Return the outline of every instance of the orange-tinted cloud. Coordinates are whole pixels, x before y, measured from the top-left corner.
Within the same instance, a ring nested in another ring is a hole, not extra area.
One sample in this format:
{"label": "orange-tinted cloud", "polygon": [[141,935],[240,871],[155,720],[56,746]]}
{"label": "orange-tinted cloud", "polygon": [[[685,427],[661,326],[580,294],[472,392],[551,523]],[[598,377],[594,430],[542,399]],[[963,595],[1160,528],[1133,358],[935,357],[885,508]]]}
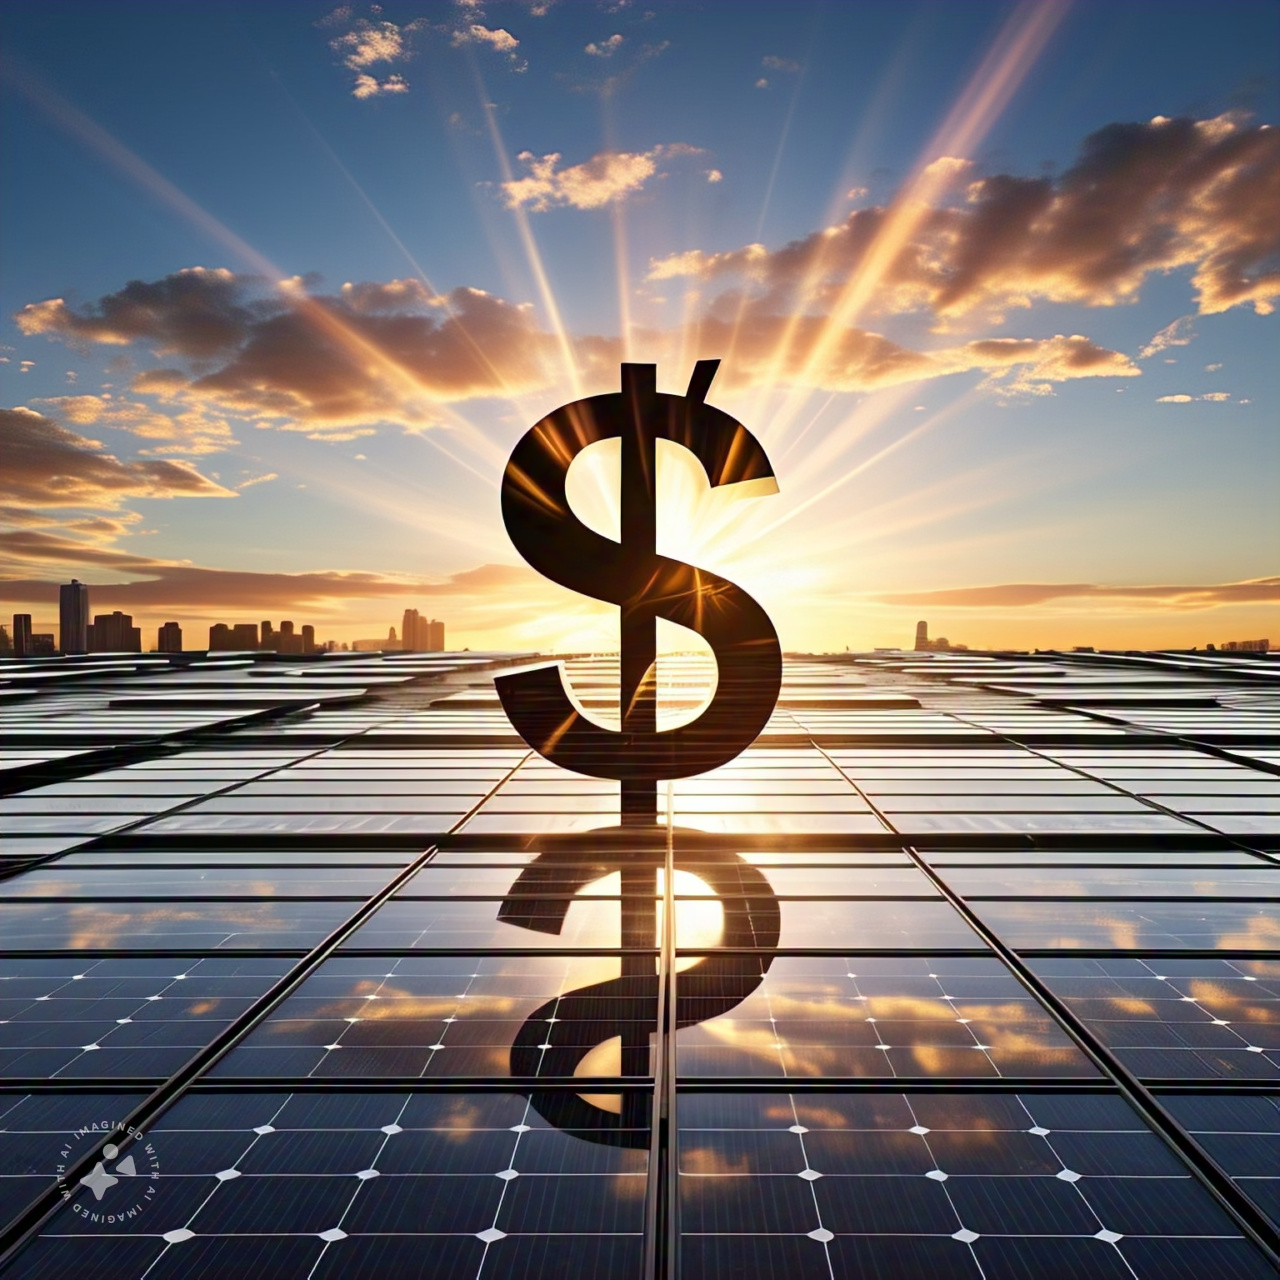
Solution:
{"label": "orange-tinted cloud", "polygon": [[103,449],[102,443],[83,437],[29,408],[0,409],[0,453],[3,457],[3,501],[17,507],[36,508],[82,507],[112,509],[128,498],[232,497],[232,492],[199,473],[190,463],[166,460],[123,462]]}
{"label": "orange-tinted cloud", "polygon": [[19,571],[4,577],[5,597],[20,600],[48,599],[61,570],[114,570],[135,580],[92,585],[94,606],[125,607],[145,612],[173,609],[242,610],[318,607],[335,601],[395,597],[482,598],[528,586],[537,588],[538,576],[524,566],[484,565],[434,581],[365,572],[326,570],[303,573],[269,573],[214,569],[140,556],[53,533],[26,529],[0,534],[5,561]]}
{"label": "orange-tinted cloud", "polygon": [[646,152],[603,151],[582,163],[560,169],[560,153],[551,153],[540,157],[531,152],[522,152],[518,158],[529,171],[525,177],[502,183],[501,188],[509,208],[527,208],[535,212],[543,212],[554,207],[565,206],[581,209],[594,209],[618,202],[640,190],[658,171],[658,164],[664,158],[702,155],[702,150],[682,143],[657,146]]}
{"label": "orange-tinted cloud", "polygon": [[900,606],[996,608],[1020,608],[1069,599],[1122,600],[1183,609],[1197,609],[1222,605],[1280,601],[1280,576],[1233,583],[1205,585],[1104,586],[1093,584],[1012,584],[884,595],[876,598],[882,603]]}
{"label": "orange-tinted cloud", "polygon": [[[459,288],[446,297],[432,297],[416,280],[346,285],[337,296],[311,296],[302,280],[268,292],[260,280],[222,270],[192,268],[151,283],[137,281],[87,307],[73,308],[60,298],[26,306],[15,319],[25,333],[113,345],[144,343],[169,362],[168,367],[139,374],[132,389],[292,430],[349,439],[352,431],[390,422],[417,430],[441,421],[440,404],[486,396],[515,394],[549,384],[559,363],[559,348],[554,336],[539,326],[531,311],[475,289]],[[579,349],[584,364],[616,359],[616,344],[587,339]]]}
{"label": "orange-tinted cloud", "polygon": [[[1040,300],[1094,306],[1114,305],[1134,299],[1149,275],[1189,267],[1200,314],[1216,313],[1246,303],[1267,314],[1280,294],[1280,130],[1229,113],[1210,120],[1168,119],[1108,126],[1086,139],[1078,163],[1057,179],[999,175],[963,182],[972,169],[967,161],[951,161],[961,201],[929,210],[885,274],[869,307],[872,314],[931,312],[941,319],[977,312],[997,316]],[[883,207],[855,210],[845,221],[770,252],[758,244],[715,255],[691,250],[652,262],[649,279],[742,277],[784,311],[797,301],[816,310],[861,267],[890,211]]]}

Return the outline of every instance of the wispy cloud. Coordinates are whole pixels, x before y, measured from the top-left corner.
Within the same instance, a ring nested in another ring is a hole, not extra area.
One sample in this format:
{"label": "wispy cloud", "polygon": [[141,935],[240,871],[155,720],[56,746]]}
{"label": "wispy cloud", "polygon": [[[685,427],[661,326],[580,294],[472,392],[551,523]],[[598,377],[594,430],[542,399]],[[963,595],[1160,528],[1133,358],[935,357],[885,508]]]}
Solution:
{"label": "wispy cloud", "polygon": [[1188,315],[1179,318],[1157,332],[1138,354],[1138,359],[1147,359],[1172,347],[1189,345],[1196,336],[1193,327],[1193,317]]}
{"label": "wispy cloud", "polygon": [[105,451],[101,442],[78,435],[45,416],[25,407],[0,410],[0,450],[4,457],[4,495],[6,503],[29,508],[95,508],[111,510],[131,498],[232,497],[234,493],[199,473],[193,465],[181,461],[159,460],[125,462]]}
{"label": "wispy cloud", "polygon": [[668,158],[702,155],[702,150],[683,143],[657,145],[646,152],[604,151],[579,164],[560,169],[561,153],[551,153],[540,157],[526,150],[517,157],[529,171],[526,177],[502,183],[501,188],[509,208],[527,208],[537,213],[556,207],[594,209],[618,202],[639,191],[657,174],[660,161]]}
{"label": "wispy cloud", "polygon": [[1014,608],[1032,607],[1054,601],[1113,600],[1181,609],[1201,609],[1222,605],[1280,601],[1280,576],[1232,583],[1203,585],[1155,585],[1113,586],[1082,583],[1066,584],[1013,584],[882,595],[876,598],[882,603],[916,607]]}
{"label": "wispy cloud", "polygon": [[1199,401],[1208,402],[1229,402],[1232,398],[1230,392],[1210,392],[1197,395],[1179,393],[1162,396],[1157,398],[1157,403],[1185,404]]}
{"label": "wispy cloud", "polygon": [[239,492],[257,485],[274,481],[279,479],[278,473],[271,472],[242,481],[234,486]]}
{"label": "wispy cloud", "polygon": [[[142,402],[104,393],[99,395],[83,395],[45,398],[35,402],[53,409],[62,420],[78,426],[101,426],[126,432],[155,443],[140,452],[157,456],[175,454],[198,456],[222,452],[238,444],[227,421],[199,404],[173,413],[161,412]],[[175,370],[160,370],[141,375],[136,381],[145,389],[162,392],[185,381]]]}
{"label": "wispy cloud", "polygon": [[620,34],[615,33],[603,41],[587,43],[583,51],[589,55],[601,58],[608,58],[613,56],[624,42],[624,37]]}

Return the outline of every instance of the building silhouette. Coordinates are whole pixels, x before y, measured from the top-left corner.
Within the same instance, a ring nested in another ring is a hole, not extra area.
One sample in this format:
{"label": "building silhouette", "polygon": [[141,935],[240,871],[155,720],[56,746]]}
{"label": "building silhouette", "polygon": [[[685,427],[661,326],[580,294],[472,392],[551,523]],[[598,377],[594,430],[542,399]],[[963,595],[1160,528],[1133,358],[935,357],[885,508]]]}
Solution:
{"label": "building silhouette", "polygon": [[914,651],[936,651],[967,650],[968,646],[964,644],[953,644],[943,635],[930,640],[927,621],[922,620],[917,623],[914,647]]}
{"label": "building silhouette", "polygon": [[210,626],[208,651],[233,651],[255,650],[260,648],[258,625],[253,623],[243,623],[230,626],[220,623]]}
{"label": "building silhouette", "polygon": [[162,653],[182,653],[182,632],[179,624],[174,621],[164,623],[159,629],[157,640],[157,650]]}
{"label": "building silhouette", "polygon": [[414,651],[437,652],[443,651],[445,647],[445,630],[443,621],[432,620],[420,615],[418,609],[405,609],[403,616],[400,648],[407,652]]}
{"label": "building silhouette", "polygon": [[87,629],[87,653],[132,652],[141,653],[141,628],[133,625],[133,617],[116,609],[111,614],[96,615],[93,622]]}
{"label": "building silhouette", "polygon": [[312,654],[319,651],[315,637],[315,627],[310,624],[303,625],[300,630],[295,630],[295,623],[283,619],[277,629],[269,619],[264,619],[260,624],[244,623],[231,625],[214,623],[209,629],[209,650],[255,650],[294,655]]}
{"label": "building silhouette", "polygon": [[61,585],[59,589],[60,630],[59,636],[62,652],[66,654],[84,654],[88,652],[89,604],[88,586],[73,578],[70,583]]}
{"label": "building silhouette", "polygon": [[13,652],[15,657],[26,657],[31,651],[31,614],[14,614],[13,619]]}

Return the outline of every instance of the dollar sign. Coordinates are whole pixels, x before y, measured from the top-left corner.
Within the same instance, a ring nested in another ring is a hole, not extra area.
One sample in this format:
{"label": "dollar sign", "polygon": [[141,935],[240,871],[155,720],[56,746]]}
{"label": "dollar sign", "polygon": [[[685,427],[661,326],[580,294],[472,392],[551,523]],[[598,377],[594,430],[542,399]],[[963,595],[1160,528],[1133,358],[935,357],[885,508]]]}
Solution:
{"label": "dollar sign", "polygon": [[[704,401],[720,361],[698,361],[684,397],[657,392],[655,364],[622,364],[620,392],[588,397],[562,406],[535,424],[515,446],[504,473],[501,495],[503,518],[511,539],[526,561],[547,578],[581,593],[618,606],[621,626],[620,732],[587,721],[570,698],[558,663],[496,678],[497,693],[510,722],[530,746],[552,762],[584,775],[620,780],[623,823],[654,823],[657,781],[702,773],[728,762],[757,737],[773,711],[781,684],[781,649],[769,616],[745,590],[720,576],[656,553],[655,442],[662,438],[687,448],[700,462],[712,487],[754,482],[760,491],[777,492],[772,468],[762,446],[742,424]],[[711,646],[719,670],[715,698],[696,720],[659,732],[656,711],[656,619],[661,617],[700,633]],[[621,541],[615,542],[585,527],[569,509],[565,487],[570,463],[587,446],[613,437],[621,440]]]}

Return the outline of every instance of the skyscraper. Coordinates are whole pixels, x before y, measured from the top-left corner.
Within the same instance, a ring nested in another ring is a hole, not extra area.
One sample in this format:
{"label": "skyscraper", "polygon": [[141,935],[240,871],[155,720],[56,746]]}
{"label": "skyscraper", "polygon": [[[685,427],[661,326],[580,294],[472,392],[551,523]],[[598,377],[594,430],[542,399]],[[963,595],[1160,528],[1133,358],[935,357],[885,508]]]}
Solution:
{"label": "skyscraper", "polygon": [[310,654],[316,652],[315,635],[315,629],[313,625],[308,624],[304,624],[301,629],[301,652],[305,654]]}
{"label": "skyscraper", "polygon": [[177,653],[182,652],[182,630],[177,622],[171,621],[163,624],[158,633],[157,648],[160,653]]}
{"label": "skyscraper", "polygon": [[30,614],[14,614],[13,619],[13,652],[15,657],[26,657],[30,651],[30,645],[32,630],[32,620]]}
{"label": "skyscraper", "polygon": [[917,623],[914,649],[917,651],[924,651],[928,650],[932,647],[928,634],[928,624],[926,620],[922,620]]}
{"label": "skyscraper", "polygon": [[115,609],[110,615],[96,615],[92,625],[87,628],[87,652],[93,653],[112,652],[141,652],[141,628],[133,626],[133,617]]}
{"label": "skyscraper", "polygon": [[70,583],[61,585],[59,589],[60,619],[60,643],[62,651],[67,654],[83,654],[88,652],[89,595],[87,586],[73,578]]}
{"label": "skyscraper", "polygon": [[439,652],[445,650],[445,630],[443,621],[431,620],[427,625],[427,640],[426,649],[431,652]]}
{"label": "skyscraper", "polygon": [[406,652],[417,651],[419,647],[417,640],[418,624],[420,620],[418,610],[414,608],[405,610],[403,614],[401,636],[401,649]]}

